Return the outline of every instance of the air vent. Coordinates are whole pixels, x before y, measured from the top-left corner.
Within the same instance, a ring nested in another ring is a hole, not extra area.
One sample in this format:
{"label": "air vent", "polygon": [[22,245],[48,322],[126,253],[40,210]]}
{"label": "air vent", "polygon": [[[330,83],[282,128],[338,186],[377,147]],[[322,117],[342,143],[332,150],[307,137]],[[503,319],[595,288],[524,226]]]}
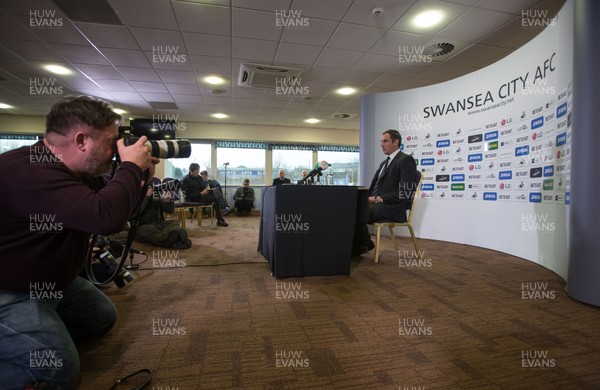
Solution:
{"label": "air vent", "polygon": [[148,102],[152,108],[157,109],[168,109],[177,110],[178,108],[176,104],[172,102]]}
{"label": "air vent", "polygon": [[445,55],[453,51],[455,47],[453,44],[449,43],[437,43],[430,46],[429,46],[424,49],[424,54],[429,55],[433,56],[431,57],[436,57]]}
{"label": "air vent", "polygon": [[54,2],[70,20],[77,21],[101,24],[107,24],[120,25],[122,24],[115,12],[106,0],[88,0],[84,1],[78,0],[54,0]]}
{"label": "air vent", "polygon": [[353,119],[357,114],[339,113],[335,113],[330,116],[330,118],[346,120],[351,119]]}
{"label": "air vent", "polygon": [[270,88],[274,89],[279,86],[292,86],[296,87],[301,85],[302,81],[300,77],[303,69],[292,68],[250,63],[241,63],[238,79],[238,85],[248,87]]}

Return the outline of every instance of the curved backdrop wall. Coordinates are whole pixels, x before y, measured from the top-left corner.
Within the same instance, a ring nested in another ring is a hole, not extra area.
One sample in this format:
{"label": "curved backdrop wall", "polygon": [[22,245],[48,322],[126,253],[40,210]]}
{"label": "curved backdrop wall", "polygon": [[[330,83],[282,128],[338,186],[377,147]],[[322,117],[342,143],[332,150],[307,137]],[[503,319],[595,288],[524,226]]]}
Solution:
{"label": "curved backdrop wall", "polygon": [[541,34],[509,56],[481,70],[447,82],[406,91],[368,95],[361,98],[361,184],[367,185],[378,166],[384,158],[379,145],[380,134],[387,129],[398,129],[403,137],[403,151],[416,159],[424,180],[413,221],[419,237],[476,245],[502,251],[539,263],[566,278],[568,269],[567,224],[570,182],[571,89],[573,72],[573,3],[569,1]]}

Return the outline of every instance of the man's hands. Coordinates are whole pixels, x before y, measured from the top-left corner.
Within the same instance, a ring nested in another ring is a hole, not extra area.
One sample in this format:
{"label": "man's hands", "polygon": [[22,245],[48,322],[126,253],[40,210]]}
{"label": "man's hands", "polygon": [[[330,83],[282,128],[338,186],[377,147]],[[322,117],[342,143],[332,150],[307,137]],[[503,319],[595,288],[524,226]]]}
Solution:
{"label": "man's hands", "polygon": [[142,136],[135,144],[126,147],[123,139],[119,139],[117,142],[118,151],[121,161],[125,162],[126,161],[132,162],[140,167],[142,171],[151,170],[151,178],[154,174],[154,165],[158,163],[158,159],[151,157],[151,153],[145,145],[147,138],[146,136]]}

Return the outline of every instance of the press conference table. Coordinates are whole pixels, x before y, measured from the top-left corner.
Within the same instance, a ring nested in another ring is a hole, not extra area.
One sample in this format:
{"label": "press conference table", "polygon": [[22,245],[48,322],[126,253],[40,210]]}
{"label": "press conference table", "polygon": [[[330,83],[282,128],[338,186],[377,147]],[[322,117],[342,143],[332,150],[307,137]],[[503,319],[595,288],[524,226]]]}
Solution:
{"label": "press conference table", "polygon": [[263,193],[258,250],[268,261],[272,274],[276,277],[346,275],[350,274],[350,263],[355,223],[357,219],[366,220],[368,211],[367,192],[355,186],[291,185],[267,187]]}

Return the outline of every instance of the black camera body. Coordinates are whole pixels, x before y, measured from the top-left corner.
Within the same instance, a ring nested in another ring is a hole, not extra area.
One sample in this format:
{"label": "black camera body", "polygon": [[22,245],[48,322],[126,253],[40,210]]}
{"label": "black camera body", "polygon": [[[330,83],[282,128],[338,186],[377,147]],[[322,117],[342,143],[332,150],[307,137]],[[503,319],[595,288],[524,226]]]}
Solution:
{"label": "black camera body", "polygon": [[[189,158],[191,154],[191,144],[188,140],[178,139],[161,139],[159,140],[148,140],[145,144],[152,156],[160,159],[179,158]],[[119,139],[123,138],[126,146],[129,146],[137,142],[140,138],[131,133],[132,128],[129,126],[119,126]]]}
{"label": "black camera body", "polygon": [[[119,265],[119,261],[115,260],[115,255],[119,256],[118,250],[123,251],[122,244],[111,241],[105,237],[98,235],[93,245],[99,248],[98,252],[95,254],[95,258],[97,258],[103,269],[103,273],[112,274]],[[121,267],[112,279],[119,289],[123,288],[128,283],[133,281],[134,279],[133,275],[127,270]]]}

